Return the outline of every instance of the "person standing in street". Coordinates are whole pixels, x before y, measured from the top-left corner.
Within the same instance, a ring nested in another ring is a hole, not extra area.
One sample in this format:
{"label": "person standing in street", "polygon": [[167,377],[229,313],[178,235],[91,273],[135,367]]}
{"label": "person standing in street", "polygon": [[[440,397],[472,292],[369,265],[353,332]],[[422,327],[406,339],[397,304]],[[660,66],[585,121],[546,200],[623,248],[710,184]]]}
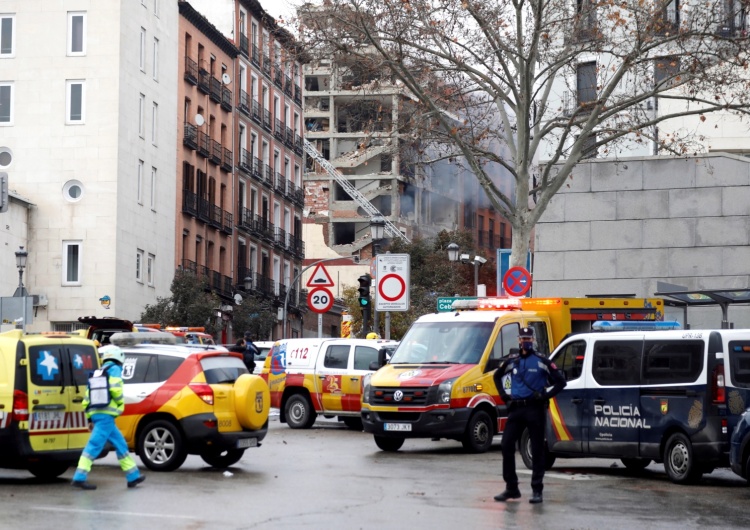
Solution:
{"label": "person standing in street", "polygon": [[528,502],[535,504],[543,502],[543,480],[545,471],[544,450],[544,440],[548,400],[560,392],[567,385],[564,376],[550,360],[538,352],[534,350],[534,332],[532,328],[520,328],[519,337],[520,353],[510,355],[500,366],[493,376],[497,389],[507,406],[509,411],[501,444],[503,459],[503,476],[506,486],[506,490],[495,496],[494,501],[503,502],[521,497],[515,465],[515,452],[517,443],[526,427],[529,431],[533,464],[531,482],[532,496]]}
{"label": "person standing in street", "polygon": [[115,418],[123,413],[124,407],[122,368],[125,359],[123,351],[118,346],[108,345],[99,349],[102,362],[101,373],[106,376],[106,385],[102,388],[110,394],[101,399],[92,396],[91,388],[87,388],[83,402],[86,414],[93,427],[88,443],[84,448],[72,480],[72,486],[85,490],[96,490],[97,486],[87,481],[87,477],[92,467],[93,462],[101,453],[106,443],[111,443],[114,448],[121,468],[125,474],[128,488],[134,488],[146,479],[141,475],[135,462],[129,453],[127,443],[115,423]]}
{"label": "person standing in street", "polygon": [[252,340],[252,336],[250,332],[247,331],[244,333],[245,351],[243,354],[244,362],[250,373],[254,373],[255,365],[255,357],[260,354],[258,348],[254,345]]}

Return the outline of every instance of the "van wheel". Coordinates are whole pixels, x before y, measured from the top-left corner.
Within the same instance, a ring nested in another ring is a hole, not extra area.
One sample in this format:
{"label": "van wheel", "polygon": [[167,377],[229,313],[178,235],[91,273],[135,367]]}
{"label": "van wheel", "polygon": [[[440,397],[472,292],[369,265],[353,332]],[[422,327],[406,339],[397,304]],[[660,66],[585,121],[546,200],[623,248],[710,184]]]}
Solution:
{"label": "van wheel", "polygon": [[138,453],[144,465],[154,471],[173,471],[180,467],[188,456],[184,444],[182,434],[174,424],[165,420],[157,420],[146,425],[140,434],[137,444]]}
{"label": "van wheel", "polygon": [[[533,469],[533,462],[530,435],[528,429],[524,429],[518,444],[518,448],[525,466],[529,469]],[[549,451],[545,440],[544,448],[545,450],[545,470],[550,470],[553,466],[556,460],[556,456],[552,455]]]}
{"label": "van wheel", "polygon": [[341,417],[343,422],[349,429],[357,431],[363,431],[363,426],[361,417]]}
{"label": "van wheel", "polygon": [[490,415],[483,410],[479,410],[472,415],[468,423],[465,434],[462,439],[462,444],[465,450],[472,453],[483,453],[488,451],[491,446],[494,432]]}
{"label": "van wheel", "polygon": [[682,433],[674,433],[668,440],[665,446],[664,453],[664,464],[665,470],[672,482],[679,484],[686,484],[695,482],[702,476],[702,471],[695,461],[691,444],[688,438]]}
{"label": "van wheel", "polygon": [[285,418],[290,428],[295,429],[306,429],[312,427],[316,419],[317,414],[314,411],[310,400],[306,397],[300,394],[295,394],[290,396],[285,405]]}
{"label": "van wheel", "polygon": [[229,467],[237,463],[242,457],[246,449],[230,449],[222,451],[214,450],[206,450],[199,456],[210,466],[221,469]]}
{"label": "van wheel", "polygon": [[404,442],[404,438],[385,437],[376,435],[374,438],[376,444],[381,450],[389,452],[394,452],[399,450],[402,446]]}
{"label": "van wheel", "polygon": [[70,463],[52,462],[48,462],[50,463],[35,464],[29,466],[28,471],[37,478],[44,480],[51,480],[57,478],[68,470],[70,466]]}
{"label": "van wheel", "polygon": [[630,471],[637,472],[642,471],[651,463],[650,459],[624,458],[622,458],[621,461],[625,468]]}

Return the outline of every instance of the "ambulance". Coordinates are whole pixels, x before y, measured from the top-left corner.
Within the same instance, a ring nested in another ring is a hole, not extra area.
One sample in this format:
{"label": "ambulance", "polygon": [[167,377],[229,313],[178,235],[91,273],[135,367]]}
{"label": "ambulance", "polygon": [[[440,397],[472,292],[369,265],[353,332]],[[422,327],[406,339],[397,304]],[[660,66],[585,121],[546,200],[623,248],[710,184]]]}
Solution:
{"label": "ambulance", "polygon": [[99,359],[94,341],[75,333],[24,334],[20,329],[0,333],[0,468],[26,469],[39,478],[50,479],[60,476],[70,467],[75,465],[89,437],[88,423],[82,404],[90,373],[99,367]]}
{"label": "ambulance", "polygon": [[381,369],[365,378],[361,408],[363,430],[373,434],[376,445],[384,451],[398,451],[406,438],[454,439],[461,441],[467,451],[479,453],[489,450],[494,436],[502,431],[507,411],[495,387],[492,376],[502,359],[518,349],[518,332],[522,326],[535,329],[536,350],[546,355],[568,334],[590,330],[594,321],[626,321],[663,320],[664,309],[663,300],[622,297],[593,297],[589,298],[499,298],[455,301],[451,312],[426,315],[419,318],[411,327],[386,365],[384,356],[378,359]]}

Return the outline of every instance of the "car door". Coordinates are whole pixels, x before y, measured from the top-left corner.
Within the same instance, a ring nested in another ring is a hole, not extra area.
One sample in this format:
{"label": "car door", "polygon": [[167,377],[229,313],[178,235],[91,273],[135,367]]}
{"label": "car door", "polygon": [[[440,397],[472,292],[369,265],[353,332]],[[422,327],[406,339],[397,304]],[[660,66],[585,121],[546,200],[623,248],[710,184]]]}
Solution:
{"label": "car door", "polygon": [[546,434],[549,449],[554,452],[579,453],[583,450],[583,411],[585,404],[587,376],[584,368],[586,357],[587,341],[582,339],[569,342],[559,348],[551,359],[563,374],[567,383],[566,387],[556,396],[550,400]]}
{"label": "car door", "polygon": [[88,423],[82,403],[87,388],[89,376],[99,367],[98,355],[92,344],[65,343],[63,347],[63,361],[66,366],[65,374],[66,384],[65,392],[68,397],[68,401],[65,424],[68,431],[68,449],[83,449],[88,441],[90,434]]}
{"label": "car door", "polygon": [[153,405],[156,392],[162,383],[158,374],[158,363],[157,356],[151,353],[126,351],[122,369],[123,389],[123,394],[125,405],[125,411],[117,420],[117,424],[126,439],[129,443],[134,440],[137,423],[144,414],[153,410]]}
{"label": "car door", "polygon": [[70,382],[70,375],[66,379],[67,357],[61,343],[47,339],[31,338],[21,343],[28,351],[26,358],[29,414],[28,430],[30,447],[35,451],[67,450],[69,442],[68,430],[65,426],[66,415],[71,409],[71,399],[66,382]]}
{"label": "car door", "polygon": [[373,347],[368,345],[356,344],[354,346],[353,353],[350,357],[350,365],[348,373],[342,377],[342,389],[344,393],[344,410],[348,411],[357,412],[361,412],[361,399],[363,387],[363,381],[366,375],[374,372],[369,368],[373,362],[377,362],[379,347]]}
{"label": "car door", "polygon": [[321,398],[322,412],[334,414],[345,410],[345,403],[348,399],[345,397],[344,384],[346,380],[347,390],[351,390],[351,384],[347,372],[350,365],[349,359],[352,348],[352,343],[336,341],[323,345],[317,361],[316,380]]}
{"label": "car door", "polygon": [[583,426],[588,442],[588,448],[583,446],[583,452],[595,456],[637,457],[639,453],[640,430],[639,426],[642,422],[639,406],[640,400],[640,374],[642,361],[643,339],[633,337],[618,339],[603,339],[595,340],[591,352],[591,380],[586,382],[584,418]]}

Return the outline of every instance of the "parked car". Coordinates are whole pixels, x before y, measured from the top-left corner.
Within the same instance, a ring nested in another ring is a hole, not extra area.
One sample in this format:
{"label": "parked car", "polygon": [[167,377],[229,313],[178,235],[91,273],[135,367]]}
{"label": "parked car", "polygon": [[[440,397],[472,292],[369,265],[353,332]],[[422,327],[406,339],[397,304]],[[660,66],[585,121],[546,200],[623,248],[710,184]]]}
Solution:
{"label": "parked car", "polygon": [[154,471],[171,471],[180,467],[189,453],[199,455],[208,464],[215,467],[228,467],[238,462],[247,448],[258,447],[267,434],[270,396],[267,384],[260,376],[249,374],[239,354],[203,345],[178,345],[174,336],[168,333],[140,333],[117,333],[111,337],[112,343],[123,348],[125,355],[123,371],[125,411],[116,421],[130,448],[138,454],[145,466]]}
{"label": "parked car", "polygon": [[125,332],[131,332],[138,331],[132,322],[128,320],[115,317],[107,317],[86,316],[78,318],[78,322],[89,325],[84,336],[91,340],[96,340],[101,345],[105,345],[110,343],[110,338],[114,333]]}
{"label": "parked car", "polygon": [[730,465],[733,471],[738,475],[750,481],[750,408],[741,415],[740,419],[732,433],[730,441]]}

